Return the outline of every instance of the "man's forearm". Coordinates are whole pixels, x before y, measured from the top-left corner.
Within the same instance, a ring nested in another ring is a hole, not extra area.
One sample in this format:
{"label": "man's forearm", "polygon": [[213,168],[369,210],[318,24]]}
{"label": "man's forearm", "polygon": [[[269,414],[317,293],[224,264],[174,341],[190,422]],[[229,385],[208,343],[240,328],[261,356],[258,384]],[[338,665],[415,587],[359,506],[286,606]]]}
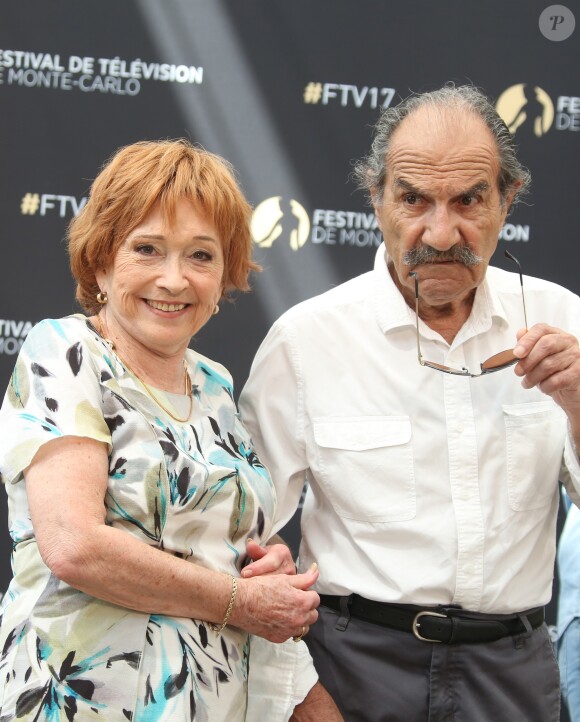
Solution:
{"label": "man's forearm", "polygon": [[292,717],[290,718],[290,722],[344,722],[344,719],[333,700],[319,681],[312,688],[303,702],[295,707]]}

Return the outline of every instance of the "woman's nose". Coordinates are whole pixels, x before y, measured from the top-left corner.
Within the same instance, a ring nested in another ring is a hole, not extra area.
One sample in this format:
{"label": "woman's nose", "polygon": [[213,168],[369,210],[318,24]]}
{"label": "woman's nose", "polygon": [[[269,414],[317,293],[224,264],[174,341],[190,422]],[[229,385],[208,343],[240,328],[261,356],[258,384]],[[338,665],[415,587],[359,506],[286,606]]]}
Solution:
{"label": "woman's nose", "polygon": [[182,264],[180,259],[167,257],[164,261],[160,274],[157,280],[157,285],[168,290],[171,294],[177,295],[188,287],[188,281],[183,269]]}

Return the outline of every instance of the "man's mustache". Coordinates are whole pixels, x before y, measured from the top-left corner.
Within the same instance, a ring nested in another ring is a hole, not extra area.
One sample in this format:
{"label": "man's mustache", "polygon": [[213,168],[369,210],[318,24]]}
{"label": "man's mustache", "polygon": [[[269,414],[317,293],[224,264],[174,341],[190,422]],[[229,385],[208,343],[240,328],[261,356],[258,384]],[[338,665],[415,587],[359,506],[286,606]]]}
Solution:
{"label": "man's mustache", "polygon": [[439,251],[427,245],[423,245],[409,250],[403,256],[403,264],[410,266],[416,266],[442,262],[459,262],[466,266],[473,266],[482,262],[483,258],[474,253],[468,246],[456,245],[445,251]]}

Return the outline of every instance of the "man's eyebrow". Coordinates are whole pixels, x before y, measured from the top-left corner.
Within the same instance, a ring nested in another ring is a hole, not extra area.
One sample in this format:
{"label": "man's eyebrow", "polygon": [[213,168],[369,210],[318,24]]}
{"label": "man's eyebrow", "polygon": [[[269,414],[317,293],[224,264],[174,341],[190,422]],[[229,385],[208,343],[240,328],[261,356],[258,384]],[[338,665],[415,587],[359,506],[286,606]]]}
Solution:
{"label": "man's eyebrow", "polygon": [[[428,193],[417,188],[407,181],[401,178],[396,178],[393,185],[397,188],[401,188],[406,191],[412,193],[422,196],[428,196]],[[489,190],[489,183],[485,181],[481,181],[476,183],[468,189],[460,191],[456,196],[459,197],[484,192]]]}
{"label": "man's eyebrow", "polygon": [[394,186],[397,188],[402,188],[402,189],[412,193],[416,193],[418,195],[425,195],[424,193],[407,181],[401,178],[396,178],[394,181]]}
{"label": "man's eyebrow", "polygon": [[462,192],[458,195],[472,195],[477,193],[484,192],[489,190],[489,185],[486,181],[482,181],[475,184],[470,188]]}

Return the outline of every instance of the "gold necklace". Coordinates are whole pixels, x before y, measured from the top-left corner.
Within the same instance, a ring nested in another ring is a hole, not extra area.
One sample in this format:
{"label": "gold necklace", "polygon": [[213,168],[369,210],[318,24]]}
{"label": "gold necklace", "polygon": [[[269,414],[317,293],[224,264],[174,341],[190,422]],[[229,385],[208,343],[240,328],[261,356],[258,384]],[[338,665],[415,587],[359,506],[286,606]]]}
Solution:
{"label": "gold necklace", "polygon": [[137,379],[151,399],[167,414],[177,422],[184,423],[190,419],[193,407],[193,402],[192,385],[185,360],[183,360],[185,389],[185,393],[189,398],[189,409],[186,417],[181,418],[172,413],[153,392],[150,388],[117,352],[114,344],[103,331],[103,321],[97,314],[96,318],[98,322],[98,332],[103,339],[108,345],[128,371]]}

